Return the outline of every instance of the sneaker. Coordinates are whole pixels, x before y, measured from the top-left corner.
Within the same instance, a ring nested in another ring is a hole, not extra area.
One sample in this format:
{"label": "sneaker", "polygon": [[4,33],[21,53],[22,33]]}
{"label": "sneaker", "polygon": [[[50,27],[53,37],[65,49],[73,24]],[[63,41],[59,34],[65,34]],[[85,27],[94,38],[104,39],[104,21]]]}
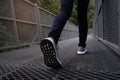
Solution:
{"label": "sneaker", "polygon": [[58,58],[57,46],[56,45],[53,39],[54,38],[49,37],[47,38],[45,38],[45,39],[41,41],[40,46],[42,52],[44,56],[44,60],[45,64],[49,67],[56,68],[57,69],[62,67],[62,65]]}
{"label": "sneaker", "polygon": [[77,55],[78,54],[83,54],[87,53],[87,49],[82,47],[78,47]]}

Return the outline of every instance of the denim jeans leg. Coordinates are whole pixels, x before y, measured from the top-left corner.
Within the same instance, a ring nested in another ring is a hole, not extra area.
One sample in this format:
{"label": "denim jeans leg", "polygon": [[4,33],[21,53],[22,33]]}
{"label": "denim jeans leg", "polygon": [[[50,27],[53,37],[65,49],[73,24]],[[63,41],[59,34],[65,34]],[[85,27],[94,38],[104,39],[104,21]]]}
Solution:
{"label": "denim jeans leg", "polygon": [[51,30],[48,36],[48,37],[52,37],[54,40],[56,44],[57,44],[60,37],[62,31],[66,22],[69,18],[72,12],[73,4],[74,0],[63,0],[59,1],[61,2],[61,7],[60,11],[56,17],[55,18],[54,22],[53,22]]}

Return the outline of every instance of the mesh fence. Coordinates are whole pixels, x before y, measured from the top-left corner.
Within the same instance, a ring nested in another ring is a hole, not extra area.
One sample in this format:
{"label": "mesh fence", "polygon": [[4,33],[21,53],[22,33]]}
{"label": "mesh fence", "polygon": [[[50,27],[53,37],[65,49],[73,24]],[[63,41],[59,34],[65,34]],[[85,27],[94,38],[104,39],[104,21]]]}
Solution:
{"label": "mesh fence", "polygon": [[[35,36],[36,34],[37,36],[37,30],[36,25],[27,24],[21,23],[17,23],[18,27],[18,31],[20,43],[23,44],[27,43],[31,43],[33,39]],[[37,39],[37,38],[36,37],[36,39]]]}
{"label": "mesh fence", "polygon": [[119,20],[120,19],[119,16],[120,12],[119,11],[119,0],[96,0],[95,13],[94,17],[94,21],[93,26],[94,26],[93,31],[94,31],[94,35],[98,37],[96,38],[99,38],[101,42],[102,41],[104,43],[117,53],[119,54],[120,48],[120,44],[119,46],[120,42],[119,43],[120,39],[119,36],[120,38],[119,29],[120,31]]}
{"label": "mesh fence", "polygon": [[15,38],[14,31],[13,22],[11,21],[1,20],[0,18],[0,23],[1,21],[0,26],[0,47],[8,46],[16,44],[15,43]]}
{"label": "mesh fence", "polygon": [[23,0],[14,0],[14,4],[13,2],[14,6],[16,19],[18,19],[26,21],[35,22],[36,18],[35,12],[35,8],[34,5],[31,5],[26,2]]}
{"label": "mesh fence", "polygon": [[[38,7],[37,5],[30,2],[26,0],[0,0],[0,23],[2,23],[0,29],[3,25],[5,28],[5,32],[4,30],[1,29],[0,31],[3,31],[4,31],[5,34],[1,34],[1,32],[0,33],[0,43],[4,43],[0,45],[2,46],[0,47],[4,47],[13,45],[17,43],[18,44],[29,44],[27,43],[41,42],[39,41],[46,37],[47,37],[55,17],[55,15],[47,11],[42,8]],[[74,25],[68,22],[67,23],[62,33],[61,38],[62,39],[66,39],[70,38],[77,37],[78,33],[77,32],[77,27]]]}
{"label": "mesh fence", "polygon": [[7,17],[12,17],[12,12],[10,8],[11,8],[10,4],[10,0],[0,0],[0,16]]}
{"label": "mesh fence", "polygon": [[114,44],[118,45],[119,43],[119,32],[118,29],[119,31],[118,18],[119,14],[118,13],[118,0],[104,0],[103,6],[104,16],[104,39]]}

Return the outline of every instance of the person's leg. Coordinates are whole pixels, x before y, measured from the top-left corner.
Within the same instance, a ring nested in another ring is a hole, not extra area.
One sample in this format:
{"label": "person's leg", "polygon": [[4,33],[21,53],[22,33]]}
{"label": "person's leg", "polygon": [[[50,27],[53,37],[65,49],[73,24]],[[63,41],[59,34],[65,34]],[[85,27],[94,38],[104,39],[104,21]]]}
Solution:
{"label": "person's leg", "polygon": [[88,28],[88,24],[87,17],[87,13],[89,2],[91,0],[78,0],[78,16],[79,30],[79,48],[80,46],[84,48],[86,47],[86,43]]}
{"label": "person's leg", "polygon": [[57,45],[60,35],[66,22],[69,18],[71,14],[73,5],[73,0],[61,0],[61,9],[59,13],[56,17],[53,23],[51,31],[48,36],[48,38],[43,39],[40,44],[40,47],[42,52],[44,56],[44,60],[45,64],[49,67],[56,68],[60,68],[62,67],[62,63],[61,62],[58,58],[58,53],[56,45]]}
{"label": "person's leg", "polygon": [[64,26],[66,22],[69,18],[72,12],[73,5],[73,1],[75,0],[62,0],[60,1],[61,3],[61,8],[59,14],[56,16],[52,26],[52,28],[50,32],[48,37],[52,37],[54,40],[56,44],[57,44],[62,31]]}

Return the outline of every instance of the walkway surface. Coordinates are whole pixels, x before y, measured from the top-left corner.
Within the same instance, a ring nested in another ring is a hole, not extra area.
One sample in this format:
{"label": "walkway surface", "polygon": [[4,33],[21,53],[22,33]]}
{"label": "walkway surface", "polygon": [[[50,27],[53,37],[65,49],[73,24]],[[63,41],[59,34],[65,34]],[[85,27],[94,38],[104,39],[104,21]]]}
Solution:
{"label": "walkway surface", "polygon": [[64,65],[64,66],[65,67],[60,70],[54,70],[47,67],[45,65],[43,61],[43,56],[40,50],[39,45],[33,45],[29,47],[21,49],[15,50],[14,50],[7,52],[0,53],[0,79],[3,80],[116,80],[120,79],[120,57],[113,52],[104,45],[97,40],[91,35],[90,36],[89,34],[87,43],[88,53],[84,55],[78,55],[76,54],[78,41],[78,38],[68,39],[70,40],[64,40],[59,42],[59,46],[60,58],[61,58]]}

